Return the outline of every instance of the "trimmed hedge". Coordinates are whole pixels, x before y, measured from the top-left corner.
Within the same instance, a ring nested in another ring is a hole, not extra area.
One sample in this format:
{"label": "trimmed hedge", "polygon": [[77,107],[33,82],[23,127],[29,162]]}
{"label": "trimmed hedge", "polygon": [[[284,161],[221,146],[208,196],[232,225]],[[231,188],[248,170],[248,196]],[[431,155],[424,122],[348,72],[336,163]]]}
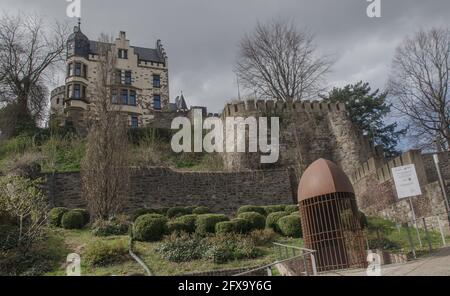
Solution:
{"label": "trimmed hedge", "polygon": [[290,215],[286,212],[284,211],[280,211],[278,212],[274,212],[269,214],[266,219],[266,228],[269,228],[273,230],[278,233],[280,233],[280,230],[277,224],[277,223],[279,219],[288,215]]}
{"label": "trimmed hedge", "polygon": [[75,209],[71,211],[76,211],[82,214],[83,218],[83,226],[87,225],[90,221],[90,215],[88,211],[84,209]]}
{"label": "trimmed hedge", "polygon": [[265,215],[266,213],[264,207],[259,206],[245,205],[247,206],[242,206],[238,209],[237,214],[239,215],[243,213],[252,212],[256,212],[262,215]]}
{"label": "trimmed hedge", "polygon": [[281,233],[285,236],[289,237],[298,238],[302,237],[302,233],[301,224],[299,216],[294,215],[290,215],[286,216],[279,219],[277,223],[279,229]]}
{"label": "trimmed hedge", "polygon": [[268,215],[271,213],[278,212],[286,211],[285,210],[286,205],[271,205],[269,206],[264,206],[265,214]]}
{"label": "trimmed hedge", "polygon": [[84,218],[82,213],[76,210],[71,210],[63,214],[61,221],[61,226],[65,229],[79,229],[83,228],[84,224]]}
{"label": "trimmed hedge", "polygon": [[198,215],[211,213],[210,209],[208,207],[200,206],[198,207],[196,207],[192,212],[192,214],[196,214]]}
{"label": "trimmed hedge", "polygon": [[193,233],[195,232],[196,225],[197,215],[191,214],[193,215],[187,215],[179,217],[174,220],[169,222],[168,224],[168,228],[170,233],[176,232],[180,232]]}
{"label": "trimmed hedge", "polygon": [[134,211],[131,216],[131,221],[134,221],[139,217],[143,215],[150,214],[161,214],[161,212],[156,209],[148,208],[142,208]]}
{"label": "trimmed hedge", "polygon": [[192,212],[189,208],[181,207],[173,207],[168,209],[166,215],[168,216],[166,217],[172,218],[187,215],[191,214]]}
{"label": "trimmed hedge", "polygon": [[286,206],[284,211],[290,213],[299,212],[299,209],[297,205],[288,205]]}
{"label": "trimmed hedge", "polygon": [[236,233],[236,226],[234,222],[230,221],[223,221],[225,222],[220,222],[215,225],[215,233],[217,234],[221,234]]}
{"label": "trimmed hedge", "polygon": [[249,221],[245,219],[237,218],[231,220],[234,224],[236,233],[244,234],[248,232],[250,229]]}
{"label": "trimmed hedge", "polygon": [[134,224],[133,233],[134,238],[139,241],[156,241],[160,240],[167,231],[167,220],[164,216],[157,214],[147,214],[137,218]]}
{"label": "trimmed hedge", "polygon": [[249,225],[249,231],[255,230],[258,229],[264,229],[266,221],[265,217],[261,214],[257,212],[246,212],[239,214],[238,218],[244,219],[248,221]]}
{"label": "trimmed hedge", "polygon": [[83,258],[89,266],[106,266],[124,261],[128,259],[128,249],[126,241],[121,240],[121,241],[106,242],[102,241],[94,241],[89,243],[83,253]]}
{"label": "trimmed hedge", "polygon": [[49,224],[56,227],[60,227],[61,225],[61,221],[64,214],[69,211],[69,209],[64,207],[58,207],[50,210],[48,214],[48,218]]}
{"label": "trimmed hedge", "polygon": [[197,217],[196,224],[196,232],[200,234],[213,233],[215,233],[215,227],[217,223],[229,220],[227,216],[220,214],[202,214]]}

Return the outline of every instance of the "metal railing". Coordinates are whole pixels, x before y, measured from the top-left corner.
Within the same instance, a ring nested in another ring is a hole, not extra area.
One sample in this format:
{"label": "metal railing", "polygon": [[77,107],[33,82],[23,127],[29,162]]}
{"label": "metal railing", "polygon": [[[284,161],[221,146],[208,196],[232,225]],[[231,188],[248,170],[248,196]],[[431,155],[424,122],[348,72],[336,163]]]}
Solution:
{"label": "metal railing", "polygon": [[316,251],[304,248],[288,245],[277,243],[273,243],[274,247],[278,249],[278,260],[272,263],[253,269],[234,275],[235,276],[244,276],[253,274],[258,272],[265,271],[268,276],[273,276],[272,268],[277,265],[301,259],[303,265],[303,269],[302,274],[306,276],[317,275],[317,271],[315,255]]}

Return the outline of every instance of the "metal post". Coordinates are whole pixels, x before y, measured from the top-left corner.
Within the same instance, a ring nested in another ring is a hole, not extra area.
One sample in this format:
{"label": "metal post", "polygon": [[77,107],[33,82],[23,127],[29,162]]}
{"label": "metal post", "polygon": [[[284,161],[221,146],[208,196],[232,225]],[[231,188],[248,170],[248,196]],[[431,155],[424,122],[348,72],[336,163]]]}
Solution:
{"label": "metal post", "polygon": [[427,227],[425,218],[421,218],[423,219],[424,228],[426,236],[427,242],[428,240],[429,251],[431,254],[432,250],[432,246],[431,241]]}
{"label": "metal post", "polygon": [[446,246],[446,242],[444,233],[442,225],[438,214],[437,219],[439,228],[441,236],[442,242],[443,242],[443,246]]}
{"label": "metal post", "polygon": [[314,255],[312,252],[310,255],[311,259],[312,269],[313,275],[316,276],[317,274],[316,260]]}
{"label": "metal post", "polygon": [[445,186],[439,165],[439,159],[437,154],[434,154],[433,157],[435,165],[436,170],[437,172],[440,185],[443,196],[445,202],[447,213],[449,213],[450,212],[450,208],[446,190]]}
{"label": "metal post", "polygon": [[421,248],[423,247],[422,242],[421,240],[419,231],[416,219],[416,217],[412,201],[412,198],[409,198],[410,206],[412,214],[412,222],[415,227],[419,243],[419,244]]}
{"label": "metal post", "polygon": [[408,240],[410,245],[411,250],[413,254],[414,259],[416,259],[416,254],[413,241],[411,235],[409,227],[409,226],[406,222],[405,226],[407,231]]}

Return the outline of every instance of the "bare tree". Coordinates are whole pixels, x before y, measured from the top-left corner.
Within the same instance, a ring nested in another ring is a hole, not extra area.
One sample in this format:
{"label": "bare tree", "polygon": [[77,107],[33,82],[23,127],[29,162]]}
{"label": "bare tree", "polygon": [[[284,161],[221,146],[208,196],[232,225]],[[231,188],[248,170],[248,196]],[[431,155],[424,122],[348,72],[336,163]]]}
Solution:
{"label": "bare tree", "polygon": [[274,21],[267,24],[258,23],[254,32],[242,39],[239,46],[239,55],[235,70],[241,83],[244,87],[253,91],[258,95],[267,98],[274,98],[279,100],[288,101],[307,99],[317,97],[318,93],[323,90],[324,75],[331,69],[332,61],[327,57],[317,55],[313,36],[306,31],[300,31],[291,23],[283,21]]}
{"label": "bare tree", "polygon": [[419,146],[425,147],[437,140],[441,149],[448,150],[450,146],[450,96],[449,92],[450,80],[450,29],[435,28],[428,31],[420,31],[412,38],[407,38],[397,50],[393,63],[391,77],[389,83],[389,91],[394,103],[394,107],[404,115],[410,123],[414,138],[418,141]]}
{"label": "bare tree", "polygon": [[59,23],[52,25],[47,24],[40,16],[20,14],[13,16],[4,14],[0,19],[0,106],[13,105],[14,121],[29,120],[40,120],[44,114],[44,110],[47,104],[47,89],[44,83],[52,67],[58,62],[63,60],[63,54],[68,33],[67,26]]}
{"label": "bare tree", "polygon": [[116,54],[112,49],[109,38],[104,35],[100,38],[100,60],[97,64],[97,79],[93,90],[90,96],[90,108],[88,115],[89,129],[87,139],[86,154],[83,160],[81,169],[84,193],[93,219],[107,219],[119,214],[128,190],[129,178],[128,166],[129,148],[126,117],[121,113],[118,105],[113,104],[112,97],[112,86],[116,80],[115,74]]}

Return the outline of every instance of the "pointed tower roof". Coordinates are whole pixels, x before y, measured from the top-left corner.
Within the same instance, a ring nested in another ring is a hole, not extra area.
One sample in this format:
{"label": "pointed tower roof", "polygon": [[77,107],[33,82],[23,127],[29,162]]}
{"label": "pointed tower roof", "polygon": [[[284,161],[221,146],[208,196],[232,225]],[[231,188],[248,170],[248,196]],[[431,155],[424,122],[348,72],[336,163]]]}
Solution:
{"label": "pointed tower roof", "polygon": [[334,163],[328,160],[320,159],[310,165],[303,174],[300,181],[298,192],[298,199],[301,201],[314,197],[339,192],[354,193],[353,187],[347,175]]}

